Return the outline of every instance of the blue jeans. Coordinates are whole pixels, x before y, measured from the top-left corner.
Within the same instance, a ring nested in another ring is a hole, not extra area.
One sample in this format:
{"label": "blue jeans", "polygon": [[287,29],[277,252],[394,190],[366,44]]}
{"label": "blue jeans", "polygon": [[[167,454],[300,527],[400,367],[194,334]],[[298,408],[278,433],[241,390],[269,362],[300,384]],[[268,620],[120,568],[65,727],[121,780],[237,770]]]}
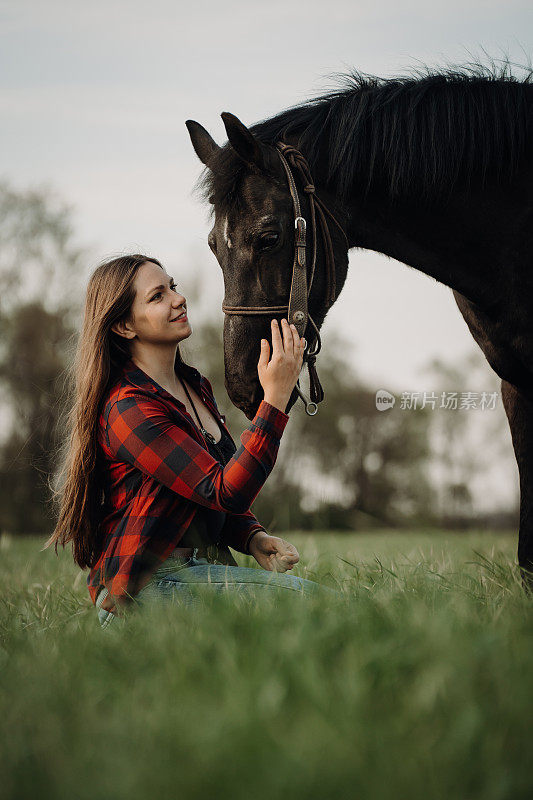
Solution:
{"label": "blue jeans", "polygon": [[[206,558],[191,557],[186,559],[170,556],[158,569],[143,589],[134,598],[141,605],[154,600],[175,601],[194,607],[199,601],[197,590],[215,592],[233,591],[242,594],[249,594],[257,590],[268,591],[269,595],[273,593],[284,593],[288,591],[304,596],[320,595],[333,597],[338,596],[338,592],[319,583],[287,573],[277,573],[269,570],[209,563]],[[116,616],[100,608],[97,613],[100,623],[105,628]],[[97,608],[107,594],[105,589],[97,597]]]}

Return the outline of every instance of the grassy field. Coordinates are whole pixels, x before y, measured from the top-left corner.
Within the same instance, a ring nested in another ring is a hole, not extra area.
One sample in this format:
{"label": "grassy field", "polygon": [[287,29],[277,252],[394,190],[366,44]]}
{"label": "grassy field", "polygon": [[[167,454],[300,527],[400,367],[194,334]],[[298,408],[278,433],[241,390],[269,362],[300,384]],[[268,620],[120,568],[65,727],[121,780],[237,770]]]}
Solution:
{"label": "grassy field", "polygon": [[[532,756],[533,677],[532,600],[523,593],[515,566],[516,536],[479,533],[449,534],[436,531],[411,534],[384,531],[370,535],[286,535],[299,548],[301,560],[294,572],[339,588],[342,599],[326,604],[292,595],[275,601],[213,597],[193,612],[177,605],[157,609],[145,608],[101,631],[81,573],[68,553],[39,552],[40,540],[0,540],[0,797],[65,800],[161,798],[303,799],[350,798],[469,799],[529,798],[533,795]],[[252,565],[245,556],[238,556],[239,563]]]}

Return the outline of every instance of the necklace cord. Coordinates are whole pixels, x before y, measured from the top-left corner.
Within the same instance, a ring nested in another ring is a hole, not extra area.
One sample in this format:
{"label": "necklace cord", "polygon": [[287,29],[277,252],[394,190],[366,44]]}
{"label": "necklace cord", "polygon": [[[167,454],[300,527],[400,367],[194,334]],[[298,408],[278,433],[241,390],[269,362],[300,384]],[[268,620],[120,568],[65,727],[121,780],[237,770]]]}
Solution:
{"label": "necklace cord", "polygon": [[211,443],[217,445],[217,443],[212,435],[206,430],[201,421],[199,416],[195,405],[192,399],[185,383],[179,374],[178,377],[197,418],[199,427],[202,434],[204,438],[208,438]]}

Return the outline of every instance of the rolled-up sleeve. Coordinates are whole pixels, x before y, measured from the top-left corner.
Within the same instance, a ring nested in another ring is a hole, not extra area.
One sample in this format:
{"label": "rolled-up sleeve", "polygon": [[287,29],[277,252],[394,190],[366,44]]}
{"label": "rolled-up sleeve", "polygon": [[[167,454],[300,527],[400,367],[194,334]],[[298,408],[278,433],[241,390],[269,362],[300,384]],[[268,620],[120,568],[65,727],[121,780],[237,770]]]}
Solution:
{"label": "rolled-up sleeve", "polygon": [[154,396],[130,393],[115,401],[108,413],[105,431],[105,440],[111,457],[131,465],[183,497],[208,508],[235,514],[246,513],[275,464],[281,436],[288,421],[288,415],[263,400],[250,426],[240,435],[241,445],[224,468],[191,436],[170,417],[164,404]]}

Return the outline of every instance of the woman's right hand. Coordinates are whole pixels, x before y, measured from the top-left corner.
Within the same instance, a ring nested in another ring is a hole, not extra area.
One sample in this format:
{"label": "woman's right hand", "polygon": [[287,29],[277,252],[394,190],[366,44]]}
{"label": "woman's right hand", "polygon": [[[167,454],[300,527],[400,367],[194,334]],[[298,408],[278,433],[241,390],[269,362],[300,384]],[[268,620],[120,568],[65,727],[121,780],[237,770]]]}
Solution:
{"label": "woman's right hand", "polygon": [[305,339],[300,337],[294,324],[289,326],[288,321],[284,318],[281,323],[282,336],[276,319],[272,319],[271,323],[272,339],[272,358],[270,358],[270,346],[267,340],[262,339],[258,370],[259,379],[264,392],[264,400],[284,412],[301,370],[303,362]]}

